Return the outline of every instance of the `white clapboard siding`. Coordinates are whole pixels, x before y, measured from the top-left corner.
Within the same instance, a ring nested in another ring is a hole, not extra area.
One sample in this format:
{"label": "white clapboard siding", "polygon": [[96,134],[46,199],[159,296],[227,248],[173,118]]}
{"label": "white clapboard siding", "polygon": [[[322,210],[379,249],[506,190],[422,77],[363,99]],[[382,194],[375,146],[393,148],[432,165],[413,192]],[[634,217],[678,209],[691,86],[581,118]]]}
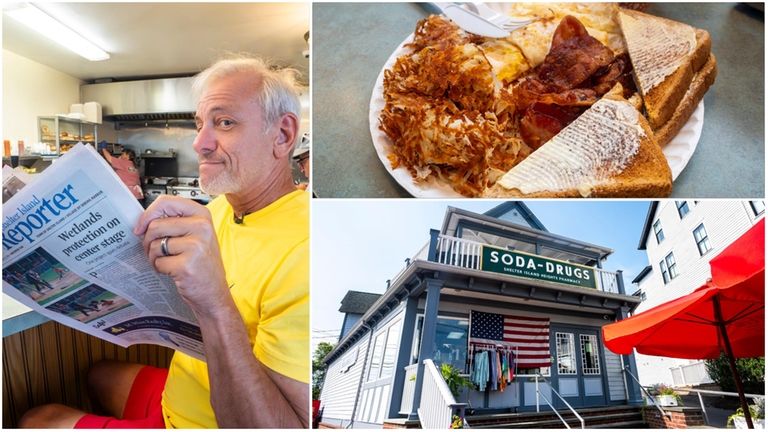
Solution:
{"label": "white clapboard siding", "polygon": [[621,368],[621,360],[619,356],[606,348],[604,351],[605,353],[605,360],[607,379],[608,379],[609,395],[611,401],[622,400],[626,399],[623,374]]}
{"label": "white clapboard siding", "polygon": [[[651,227],[646,245],[647,254],[652,271],[639,285],[647,297],[634,312],[638,313],[660,304],[687,294],[703,284],[711,276],[709,261],[757,222],[748,201],[700,201],[695,205],[693,200],[688,200],[690,211],[681,221],[674,201],[660,201],[654,220],[660,219],[665,238],[659,245]],[[667,284],[664,284],[659,264],[671,250],[673,251],[679,275]],[[692,232],[700,223],[704,224],[712,249],[703,256],[700,255]]]}
{"label": "white clapboard siding", "polygon": [[[369,333],[329,365],[320,397],[323,408],[323,419],[330,419],[350,421],[360,383],[360,378],[364,368],[364,360],[370,334]],[[346,371],[341,370],[346,353],[357,352],[354,364]]]}
{"label": "white clapboard siding", "polygon": [[[331,423],[340,420],[346,422],[352,420],[366,422],[382,420],[384,415],[381,405],[388,403],[391,389],[391,385],[387,385],[385,390],[379,387],[377,392],[358,391],[361,381],[362,374],[367,373],[370,365],[373,348],[368,345],[371,334],[378,335],[382,330],[386,332],[388,327],[400,319],[401,326],[400,332],[397,336],[399,340],[403,331],[402,326],[402,318],[404,314],[404,308],[397,308],[378,323],[372,332],[368,332],[358,342],[343,353],[329,365],[321,395],[321,407],[323,407],[323,420]],[[353,366],[347,367],[351,361],[348,356],[356,352]],[[359,408],[355,413],[355,419],[351,418],[356,402]],[[366,357],[367,349],[372,350]],[[395,352],[395,362],[398,357]],[[371,418],[371,413],[376,414]],[[356,401],[358,394],[360,399]],[[374,405],[377,411],[373,411]]]}

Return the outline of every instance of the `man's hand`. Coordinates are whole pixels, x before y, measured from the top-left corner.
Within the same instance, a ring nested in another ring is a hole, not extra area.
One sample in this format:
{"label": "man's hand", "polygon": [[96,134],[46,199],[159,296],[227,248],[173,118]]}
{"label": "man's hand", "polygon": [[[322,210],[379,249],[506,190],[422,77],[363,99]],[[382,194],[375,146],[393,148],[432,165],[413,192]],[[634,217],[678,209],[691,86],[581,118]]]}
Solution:
{"label": "man's hand", "polygon": [[[175,283],[181,295],[199,318],[201,314],[209,316],[219,313],[230,313],[234,306],[227,286],[226,277],[221,258],[217,238],[212,225],[210,213],[206,207],[186,199],[164,195],[153,202],[141,216],[134,230],[135,235],[144,235],[143,245],[150,261],[158,272],[169,275]],[[161,245],[165,238],[167,255],[163,253]]]}

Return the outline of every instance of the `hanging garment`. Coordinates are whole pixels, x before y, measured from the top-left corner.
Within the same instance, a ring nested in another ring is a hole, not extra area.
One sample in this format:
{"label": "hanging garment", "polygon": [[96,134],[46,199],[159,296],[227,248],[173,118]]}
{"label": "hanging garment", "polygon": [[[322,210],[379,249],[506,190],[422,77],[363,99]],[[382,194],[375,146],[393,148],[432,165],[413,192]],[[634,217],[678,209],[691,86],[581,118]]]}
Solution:
{"label": "hanging garment", "polygon": [[494,391],[498,391],[498,379],[497,364],[498,358],[495,350],[491,350],[489,354],[490,360],[489,364],[490,374],[490,390]]}
{"label": "hanging garment", "polygon": [[499,390],[503,392],[506,385],[505,380],[503,374],[502,361],[501,361],[503,357],[503,351],[497,351],[497,367],[499,386]]}
{"label": "hanging garment", "polygon": [[514,381],[515,375],[514,371],[515,367],[514,360],[514,356],[511,350],[508,354],[508,379],[510,383]]}
{"label": "hanging garment", "polygon": [[510,353],[511,363],[511,371],[512,369],[516,375],[517,373],[517,369],[518,365],[517,360],[517,351]]}
{"label": "hanging garment", "polygon": [[477,351],[474,358],[474,368],[471,379],[477,387],[479,391],[485,391],[486,386],[489,378],[489,374],[488,351]]}
{"label": "hanging garment", "polygon": [[502,382],[507,383],[509,383],[509,369],[508,356],[508,352],[504,351],[502,354]]}

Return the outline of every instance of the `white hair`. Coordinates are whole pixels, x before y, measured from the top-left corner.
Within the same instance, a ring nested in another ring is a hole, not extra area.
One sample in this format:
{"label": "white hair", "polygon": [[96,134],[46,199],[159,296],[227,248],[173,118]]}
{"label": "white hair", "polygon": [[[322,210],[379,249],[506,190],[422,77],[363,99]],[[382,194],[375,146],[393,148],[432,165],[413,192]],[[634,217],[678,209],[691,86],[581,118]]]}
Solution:
{"label": "white hair", "polygon": [[212,82],[231,75],[242,72],[248,72],[261,79],[261,87],[257,98],[266,118],[265,131],[277,122],[281,116],[287,113],[293,113],[300,121],[301,117],[301,106],[299,96],[299,87],[296,81],[300,74],[297,70],[289,68],[278,69],[264,60],[259,58],[242,56],[238,56],[221,59],[197,75],[194,79],[192,86],[196,99],[200,97],[204,91]]}

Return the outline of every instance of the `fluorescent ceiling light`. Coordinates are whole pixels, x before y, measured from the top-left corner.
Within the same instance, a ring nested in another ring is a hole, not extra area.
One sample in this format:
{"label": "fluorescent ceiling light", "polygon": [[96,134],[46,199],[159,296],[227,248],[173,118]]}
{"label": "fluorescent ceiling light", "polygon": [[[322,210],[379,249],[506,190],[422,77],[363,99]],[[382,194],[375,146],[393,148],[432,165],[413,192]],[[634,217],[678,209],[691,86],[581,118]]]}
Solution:
{"label": "fluorescent ceiling light", "polygon": [[464,332],[449,332],[447,336],[446,335],[446,339],[461,339],[464,334]]}
{"label": "fluorescent ceiling light", "polygon": [[17,8],[5,10],[6,14],[51,40],[87,59],[91,61],[99,61],[109,59],[111,55],[100,48],[71,29],[31,4],[24,4]]}

